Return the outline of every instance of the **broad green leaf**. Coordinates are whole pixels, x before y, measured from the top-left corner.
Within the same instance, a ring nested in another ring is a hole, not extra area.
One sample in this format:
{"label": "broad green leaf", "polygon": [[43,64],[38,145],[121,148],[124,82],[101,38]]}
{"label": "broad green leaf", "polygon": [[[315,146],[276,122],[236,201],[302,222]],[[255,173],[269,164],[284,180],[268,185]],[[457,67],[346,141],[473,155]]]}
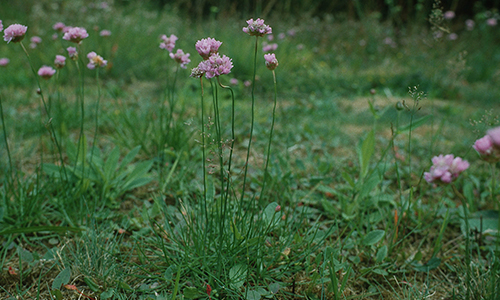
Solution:
{"label": "broad green leaf", "polygon": [[384,245],[377,251],[376,258],[376,262],[379,263],[380,263],[387,257],[388,249],[386,245]]}
{"label": "broad green leaf", "polygon": [[246,294],[246,299],[249,300],[259,300],[261,299],[261,295],[258,291],[254,290],[248,290]]}
{"label": "broad green leaf", "polygon": [[279,205],[275,202],[272,202],[265,208],[263,214],[263,219],[267,226],[268,225],[270,229],[274,228],[279,222],[281,214],[276,212],[276,207]]}
{"label": "broad green leaf", "polygon": [[99,299],[105,300],[110,298],[114,296],[114,291],[115,293],[114,289],[111,288],[100,294],[101,298]]}
{"label": "broad green leaf", "polygon": [[60,289],[62,285],[68,284],[71,276],[71,273],[70,268],[66,267],[68,268],[63,269],[56,277],[53,282],[52,286],[52,290],[58,290]]}
{"label": "broad green leaf", "polygon": [[137,155],[141,148],[141,146],[138,146],[134,148],[122,159],[120,166],[120,170],[122,170],[129,164],[130,164],[135,157]]}
{"label": "broad green leaf", "polygon": [[417,271],[424,272],[428,272],[435,269],[440,265],[441,261],[441,259],[436,257],[432,257],[427,263],[423,265],[416,263],[417,262],[412,263],[413,268]]}
{"label": "broad green leaf", "polygon": [[63,296],[60,290],[58,289],[54,290],[52,290],[51,293],[51,295],[55,297],[56,300],[62,300],[63,298]]}
{"label": "broad green leaf", "polygon": [[245,277],[246,279],[247,269],[246,265],[242,264],[238,264],[234,266],[229,270],[229,272],[230,286],[235,289],[239,289],[244,283]]}
{"label": "broad green leaf", "polygon": [[103,167],[106,181],[107,180],[109,180],[113,178],[116,171],[118,167],[118,161],[120,156],[120,152],[118,147],[115,147],[111,152]]}
{"label": "broad green leaf", "polygon": [[361,167],[360,174],[360,178],[361,178],[365,177],[368,171],[369,163],[372,156],[374,152],[375,143],[375,139],[374,130],[372,129],[367,135],[363,142],[362,142],[361,146],[359,150],[359,155],[360,169]]}
{"label": "broad green leaf", "polygon": [[352,187],[350,188],[354,188],[355,186],[355,181],[354,181],[349,173],[345,171],[344,170],[341,174],[342,178]]}
{"label": "broad green leaf", "polygon": [[201,295],[198,290],[197,288],[193,287],[187,287],[183,289],[183,296],[188,299],[195,299],[200,297]]}
{"label": "broad green leaf", "polygon": [[29,251],[27,250],[22,248],[18,248],[18,252],[20,257],[21,257],[22,261],[30,263],[34,261],[33,254]]}
{"label": "broad green leaf", "polygon": [[384,237],[385,233],[385,231],[383,230],[373,230],[366,235],[362,242],[364,246],[369,246],[373,245],[377,243]]}

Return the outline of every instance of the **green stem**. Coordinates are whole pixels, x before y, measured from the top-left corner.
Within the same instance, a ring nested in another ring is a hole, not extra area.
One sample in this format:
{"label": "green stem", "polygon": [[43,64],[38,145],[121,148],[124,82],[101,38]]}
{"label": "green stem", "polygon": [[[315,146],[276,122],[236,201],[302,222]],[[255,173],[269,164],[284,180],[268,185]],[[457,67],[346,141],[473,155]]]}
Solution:
{"label": "green stem", "polygon": [[51,134],[59,154],[62,167],[66,180],[68,179],[67,173],[65,167],[65,166],[62,155],[62,151],[58,141],[57,138],[54,127],[53,128],[52,118],[50,114],[50,111],[47,106],[38,76],[38,75],[34,68],[29,54],[22,42],[20,42],[20,44],[22,48],[28,59],[29,64],[32,71],[34,75],[40,94],[44,108],[47,114],[47,119],[46,126],[48,126],[49,130],[49,134]]}
{"label": "green stem", "polygon": [[471,272],[470,268],[471,262],[471,256],[469,238],[469,230],[468,211],[467,202],[465,198],[458,190],[454,184],[452,184],[452,187],[455,193],[460,199],[462,203],[464,215],[464,222],[466,234],[465,248],[466,278],[466,299],[470,299],[470,292]]}
{"label": "green stem", "polygon": [[275,114],[277,102],[277,86],[276,79],[275,70],[272,70],[273,75],[274,89],[274,99],[272,117],[272,121],[269,138],[268,146],[267,150],[267,154],[264,171],[264,175],[263,184],[259,198],[260,202],[264,193],[265,187],[267,182],[268,172],[267,173],[268,168],[271,150],[271,146],[275,121]]}
{"label": "green stem", "polygon": [[248,165],[251,147],[252,142],[254,125],[255,113],[255,89],[256,67],[257,54],[258,44],[258,36],[256,36],[254,54],[254,65],[252,85],[251,96],[252,100],[251,109],[251,124],[249,140],[244,170],[243,187],[242,186],[241,198],[240,203],[242,203],[244,198],[246,186],[246,182],[248,170]]}
{"label": "green stem", "polygon": [[2,121],[2,126],[4,138],[4,140],[6,147],[8,158],[9,164],[9,168],[10,176],[9,181],[12,180],[13,182],[13,169],[12,160],[9,148],[9,144],[8,144],[6,128],[5,123],[5,119],[4,115],[3,110],[1,95],[0,96],[0,114]]}

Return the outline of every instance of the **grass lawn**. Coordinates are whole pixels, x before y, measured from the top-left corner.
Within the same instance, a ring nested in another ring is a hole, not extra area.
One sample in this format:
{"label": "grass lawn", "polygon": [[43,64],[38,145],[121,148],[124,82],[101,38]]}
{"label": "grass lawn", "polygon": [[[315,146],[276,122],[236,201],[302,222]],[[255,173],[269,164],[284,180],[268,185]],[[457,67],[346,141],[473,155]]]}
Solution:
{"label": "grass lawn", "polygon": [[[228,16],[222,11],[200,21],[168,5],[160,11],[146,5],[79,1],[42,1],[25,7],[0,3],[4,39],[11,42],[0,44],[0,238],[0,299],[459,299],[495,299],[500,291],[499,182],[497,168],[500,155],[499,95],[500,34],[495,11],[482,11],[467,21],[462,16],[437,18],[443,11],[436,8],[427,18],[402,25],[389,22],[376,11],[356,21],[342,16],[298,17],[268,14],[264,24]],[[55,67],[56,54],[65,57],[64,66]],[[65,23],[58,32],[56,22]]]}

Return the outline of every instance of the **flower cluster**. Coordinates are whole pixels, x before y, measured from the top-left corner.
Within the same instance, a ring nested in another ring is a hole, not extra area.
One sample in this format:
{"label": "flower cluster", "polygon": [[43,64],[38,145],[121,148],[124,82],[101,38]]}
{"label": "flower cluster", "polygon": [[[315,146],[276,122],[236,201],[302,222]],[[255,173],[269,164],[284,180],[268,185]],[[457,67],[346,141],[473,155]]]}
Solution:
{"label": "flower cluster", "polygon": [[96,54],[96,53],[92,51],[93,52],[88,53],[87,58],[88,58],[90,62],[86,66],[90,69],[94,69],[96,67],[103,67],[107,65],[107,60],[105,60],[100,56]]}
{"label": "flower cluster", "polygon": [[86,29],[79,27],[70,27],[70,28],[66,30],[65,28],[65,32],[63,36],[63,39],[75,43],[80,43],[81,41],[89,36],[86,30]]}
{"label": "flower cluster", "polygon": [[42,42],[42,39],[41,38],[37,36],[34,36],[30,38],[30,48],[34,49],[34,48],[38,47],[36,46]]}
{"label": "flower cluster", "polygon": [[4,39],[7,43],[14,42],[19,42],[23,40],[27,30],[27,26],[22,25],[18,24],[13,24],[11,25],[5,29],[4,34]]}
{"label": "flower cluster", "polygon": [[189,58],[190,54],[189,53],[185,54],[181,49],[178,49],[176,53],[169,53],[170,57],[180,64],[180,67],[185,69],[187,64],[191,61]]}
{"label": "flower cluster", "polygon": [[272,28],[268,25],[264,24],[264,20],[263,20],[259,18],[258,19],[254,21],[253,19],[248,20],[247,22],[248,26],[243,28],[243,32],[247,33],[252,36],[261,36],[261,37],[267,34],[271,34],[272,32]]}
{"label": "flower cluster", "polygon": [[483,160],[490,162],[496,162],[500,161],[500,127],[496,127],[487,131],[487,134],[483,137],[475,141],[473,148],[476,150]]}
{"label": "flower cluster", "polygon": [[105,37],[107,37],[111,35],[111,31],[109,30],[103,30],[99,32],[100,36]]}
{"label": "flower cluster", "polygon": [[210,37],[205,39],[199,40],[195,45],[196,49],[200,55],[203,59],[196,68],[192,69],[190,77],[199,78],[205,75],[208,79],[225,74],[229,74],[233,66],[231,59],[225,55],[221,56],[218,52],[220,46],[223,43]]}
{"label": "flower cluster", "polygon": [[5,67],[9,64],[10,60],[7,58],[0,58],[0,67]]}
{"label": "flower cluster", "polygon": [[63,31],[66,27],[66,25],[65,24],[61,22],[58,22],[54,24],[52,28],[57,31],[62,32],[63,32]]}
{"label": "flower cluster", "polygon": [[275,43],[269,44],[265,42],[263,44],[263,49],[262,47],[263,52],[270,52],[274,51],[278,48],[278,44]]}
{"label": "flower cluster", "polygon": [[195,47],[197,51],[204,60],[207,60],[213,54],[217,53],[220,46],[221,46],[222,42],[221,42],[209,37],[210,38],[202,39],[196,42]]}
{"label": "flower cluster", "polygon": [[432,160],[433,165],[431,167],[429,172],[425,172],[424,175],[425,180],[430,183],[436,181],[444,183],[450,183],[454,180],[464,171],[469,167],[469,163],[461,158],[456,156],[456,158],[451,154],[446,155],[441,155],[433,157]]}
{"label": "flower cluster", "polygon": [[65,57],[61,55],[56,55],[56,57],[54,61],[54,64],[57,69],[60,69],[64,67],[65,65],[66,57]]}
{"label": "flower cluster", "polygon": [[74,60],[78,59],[78,53],[75,47],[68,47],[67,49],[68,55],[70,59]]}
{"label": "flower cluster", "polygon": [[38,71],[38,75],[43,78],[45,79],[49,79],[57,72],[52,67],[48,66],[42,66]]}
{"label": "flower cluster", "polygon": [[278,61],[276,58],[274,53],[270,54],[265,54],[264,56],[266,63],[266,67],[270,70],[275,70],[278,65]]}
{"label": "flower cluster", "polygon": [[160,45],[159,47],[162,49],[165,49],[169,51],[170,52],[172,52],[175,47],[175,43],[178,39],[179,38],[174,35],[172,33],[170,37],[165,36],[167,35],[162,35],[161,38],[163,41]]}

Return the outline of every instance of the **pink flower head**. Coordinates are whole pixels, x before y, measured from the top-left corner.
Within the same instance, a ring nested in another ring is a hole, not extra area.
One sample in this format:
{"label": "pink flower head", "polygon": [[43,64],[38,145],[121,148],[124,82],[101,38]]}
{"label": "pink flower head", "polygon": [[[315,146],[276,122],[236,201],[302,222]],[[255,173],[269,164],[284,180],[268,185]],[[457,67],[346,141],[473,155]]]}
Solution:
{"label": "pink flower head", "polygon": [[263,43],[263,52],[270,52],[274,51],[278,48],[278,44],[275,43],[271,44]]}
{"label": "pink flower head", "polygon": [[42,66],[38,71],[38,75],[43,78],[45,79],[49,79],[57,72],[52,67],[46,66]]}
{"label": "pink flower head", "polygon": [[257,20],[249,19],[251,20],[246,21],[248,25],[248,27],[243,27],[243,32],[247,33],[252,36],[261,36],[261,37],[267,34],[271,34],[272,33],[272,29],[269,25],[265,25],[263,19],[258,18]]}
{"label": "pink flower head", "polygon": [[231,78],[229,82],[231,83],[229,84],[236,85],[237,85],[239,81],[237,81],[239,80],[235,78]]}
{"label": "pink flower head", "polygon": [[174,35],[172,33],[170,37],[165,36],[167,35],[162,35],[161,38],[164,41],[160,44],[160,48],[168,50],[170,52],[172,52],[175,47],[175,42],[179,39]]}
{"label": "pink flower head", "polygon": [[56,55],[56,57],[54,63],[55,67],[58,69],[60,69],[64,67],[65,65],[66,57],[61,55]]}
{"label": "pink flower head", "polygon": [[459,175],[469,167],[469,163],[459,157],[455,157],[451,154],[443,156],[443,155],[436,156],[432,158],[433,165],[431,167],[429,172],[425,172],[424,175],[425,180],[430,183],[431,182],[438,181],[444,183],[449,183],[456,179]]}
{"label": "pink flower head", "polygon": [[105,60],[100,56],[96,54],[96,53],[92,51],[93,52],[88,53],[87,58],[88,58],[90,62],[86,65],[89,69],[93,69],[96,67],[102,67],[107,65],[107,60]]}
{"label": "pink flower head", "polygon": [[100,31],[100,36],[105,37],[107,37],[111,35],[111,31],[109,30],[104,30]]}
{"label": "pink flower head", "polygon": [[270,54],[266,54],[264,55],[266,66],[269,70],[274,70],[278,65],[278,61],[276,58],[274,53]]}
{"label": "pink flower head", "polygon": [[454,17],[455,19],[455,12],[453,11],[446,11],[443,15],[444,19],[449,20],[453,19]]}
{"label": "pink flower head", "polygon": [[1,67],[5,67],[9,64],[10,60],[7,58],[0,58],[0,65]]}
{"label": "pink flower head", "polygon": [[202,39],[196,42],[195,47],[198,52],[203,59],[206,60],[210,57],[210,55],[217,53],[220,46],[221,46],[222,42],[221,42],[209,37],[210,38]]}
{"label": "pink flower head", "polygon": [[61,32],[65,29],[66,25],[65,24],[61,22],[58,22],[54,24],[52,28],[57,31]]}
{"label": "pink flower head", "polygon": [[191,72],[190,77],[197,78],[201,78],[204,74],[205,72],[200,69],[199,67],[194,67],[196,68],[193,68]]}
{"label": "pink flower head", "polygon": [[274,39],[274,35],[273,34],[269,34],[268,36],[267,34],[267,40],[269,41],[273,41]]}
{"label": "pink flower head", "polygon": [[63,39],[75,43],[80,43],[81,41],[89,36],[86,30],[86,29],[79,27],[72,27],[64,34]]}
{"label": "pink flower head", "polygon": [[486,20],[487,25],[491,26],[492,27],[496,26],[497,24],[497,19],[495,18],[490,18]]}
{"label": "pink flower head", "polygon": [[206,78],[210,79],[214,77],[226,74],[229,74],[233,66],[231,59],[225,55],[221,56],[217,53],[210,56],[208,60],[202,61],[198,66],[199,69],[205,73]]}
{"label": "pink flower head", "polygon": [[37,36],[34,36],[30,38],[30,47],[34,49],[34,48],[38,47],[36,46],[42,42],[42,39],[41,38]]}
{"label": "pink flower head", "polygon": [[7,43],[12,42],[19,42],[23,40],[27,30],[27,26],[22,25],[18,24],[13,24],[11,25],[5,29],[4,34],[4,39]]}
{"label": "pink flower head", "polygon": [[278,35],[278,39],[282,40],[285,39],[286,35],[285,33],[281,33],[279,34]]}
{"label": "pink flower head", "polygon": [[181,68],[183,68],[185,69],[187,64],[191,61],[189,58],[190,54],[189,53],[185,54],[181,49],[178,49],[176,53],[170,53],[169,56],[173,59],[180,64]]}
{"label": "pink flower head", "polygon": [[244,86],[247,87],[251,86],[251,81],[250,80],[246,80],[245,82],[244,80]]}
{"label": "pink flower head", "polygon": [[3,24],[1,19],[0,22],[0,33],[3,29]]}
{"label": "pink flower head", "polygon": [[68,47],[67,49],[69,58],[73,60],[76,60],[78,57],[78,53],[75,47]]}
{"label": "pink flower head", "polygon": [[471,19],[467,19],[465,22],[467,30],[470,31],[472,31],[473,30],[475,26],[475,22]]}
{"label": "pink flower head", "polygon": [[448,39],[450,40],[454,40],[458,39],[458,35],[455,33],[451,33],[448,35]]}
{"label": "pink flower head", "polygon": [[487,131],[487,135],[491,138],[493,145],[500,148],[500,127],[496,127],[496,128],[491,129]]}

